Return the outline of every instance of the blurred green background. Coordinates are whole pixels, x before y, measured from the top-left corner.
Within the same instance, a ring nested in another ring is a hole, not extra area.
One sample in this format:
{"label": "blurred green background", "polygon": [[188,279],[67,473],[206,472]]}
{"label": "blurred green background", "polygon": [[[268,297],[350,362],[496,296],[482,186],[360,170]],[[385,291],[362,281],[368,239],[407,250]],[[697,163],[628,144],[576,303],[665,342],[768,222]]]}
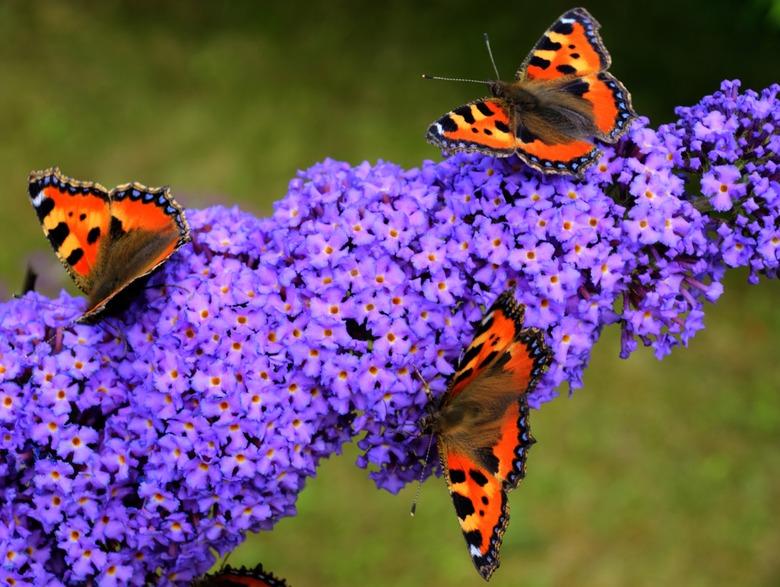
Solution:
{"label": "blurred green background", "polygon": [[[481,33],[489,31],[500,72],[508,79],[545,28],[571,5],[563,2],[344,2],[3,2],[0,6],[0,138],[0,278],[12,293],[19,287],[27,260],[34,255],[45,291],[53,292],[68,281],[45,241],[24,192],[29,170],[58,164],[66,174],[108,185],[134,180],[153,185],[170,184],[181,203],[192,208],[218,202],[235,203],[258,214],[268,214],[294,172],[328,156],[356,163],[381,158],[411,166],[439,154],[422,139],[426,126],[445,111],[480,94],[478,86],[419,80],[422,72],[480,78],[492,74]],[[708,309],[707,330],[661,363],[642,350],[626,361],[618,360],[618,333],[609,330],[596,349],[583,389],[532,414],[538,443],[530,455],[528,479],[511,497],[512,517],[493,586],[780,585],[780,309],[780,283],[747,286],[744,272],[730,275],[722,301]],[[354,466],[355,449],[344,456],[327,461],[299,499],[299,516],[281,521],[275,530],[250,539],[229,561],[235,564],[261,562],[296,586],[466,586],[483,584],[472,566],[442,479],[425,484],[416,519],[408,517],[412,489],[395,496],[375,490],[365,473]],[[692,104],[726,78],[739,78],[756,90],[777,81],[780,50],[780,1],[588,2],[584,5],[601,21],[614,72],[632,92],[636,109],[658,123],[673,119],[673,106]]]}

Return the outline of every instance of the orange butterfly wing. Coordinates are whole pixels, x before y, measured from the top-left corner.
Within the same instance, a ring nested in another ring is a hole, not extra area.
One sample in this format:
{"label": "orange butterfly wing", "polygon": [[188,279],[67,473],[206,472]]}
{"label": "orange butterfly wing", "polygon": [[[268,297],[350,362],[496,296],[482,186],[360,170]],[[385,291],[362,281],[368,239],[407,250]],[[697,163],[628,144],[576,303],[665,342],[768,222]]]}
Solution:
{"label": "orange butterfly wing", "polygon": [[[592,105],[595,125],[601,133],[596,137],[610,143],[615,142],[626,130],[630,121],[636,116],[631,105],[631,96],[622,84],[613,76],[606,72],[611,63],[611,58],[598,32],[600,25],[584,8],[575,8],[562,15],[544,34],[527,57],[516,74],[517,80],[558,80],[567,76],[576,77],[566,91],[572,91]],[[522,149],[541,159],[548,159],[542,146],[523,146]],[[572,157],[583,157],[586,143],[581,141],[571,152]],[[580,162],[579,166],[589,163],[589,159]],[[557,149],[557,145],[547,149]]]}
{"label": "orange butterfly wing", "polygon": [[183,233],[187,231],[187,226],[182,215],[182,208],[173,200],[168,187],[150,188],[135,182],[115,187],[110,193],[112,215],[120,221],[125,231],[142,230],[159,232],[164,231]]}
{"label": "orange butterfly wing", "polygon": [[444,115],[429,127],[426,136],[428,141],[446,151],[477,151],[499,156],[509,156],[515,152],[515,139],[508,107],[504,101],[496,98],[484,98],[462,106]]}
{"label": "orange butterfly wing", "polygon": [[582,77],[581,83],[588,83],[588,90],[582,93],[582,97],[590,103],[593,109],[594,121],[600,132],[598,138],[603,141],[614,144],[626,131],[630,122],[636,117],[631,104],[631,96],[624,86],[613,76],[606,71]]}
{"label": "orange butterfly wing", "polygon": [[[500,296],[482,320],[473,340],[463,355],[440,408],[440,417],[443,421],[437,437],[440,457],[460,525],[473,561],[480,575],[487,580],[499,564],[499,552],[503,535],[508,523],[509,511],[506,493],[515,487],[524,476],[527,451],[534,442],[530,432],[526,394],[531,390],[549,363],[551,354],[538,330],[522,328],[523,308],[514,301],[514,293],[510,290]],[[449,410],[477,413],[480,409],[474,403],[488,406],[500,404],[499,413],[472,419],[473,429],[463,430],[463,422],[452,422]]]}
{"label": "orange butterfly wing", "polygon": [[28,186],[30,198],[45,232],[53,246],[58,257],[66,267],[79,288],[89,296],[88,309],[80,320],[88,319],[101,311],[107,303],[134,281],[147,275],[162,264],[178,248],[189,240],[189,228],[183,211],[171,196],[168,188],[149,188],[137,183],[120,186],[109,192],[98,184],[77,181],[62,175],[57,168],[31,173]]}
{"label": "orange butterfly wing", "polygon": [[499,563],[498,554],[502,539],[508,523],[508,507],[507,496],[502,486],[502,482],[494,473],[476,463],[470,456],[440,447],[440,451],[445,450],[442,464],[459,523],[475,566],[482,577],[488,580]]}
{"label": "orange butterfly wing", "polygon": [[244,567],[237,569],[227,566],[215,574],[208,575],[196,583],[197,587],[289,587],[286,582],[265,571],[262,565],[258,565],[252,569],[248,569]]}
{"label": "orange butterfly wing", "polygon": [[119,256],[123,238],[130,242],[135,241],[140,257],[134,256],[134,250],[127,251],[132,262],[133,270],[124,275],[115,290],[99,296],[94,302],[102,308],[113,297],[134,281],[151,273],[163,263],[180,247],[190,240],[189,227],[181,207],[171,196],[169,188],[149,188],[138,183],[121,185],[110,192],[112,219],[116,243],[114,248]]}
{"label": "orange butterfly wing", "polygon": [[71,180],[61,175],[58,169],[55,168],[32,173],[29,180],[29,195],[45,234],[52,245],[58,258],[66,268],[78,287],[87,294],[92,288],[92,273],[96,265],[102,242],[107,237],[110,220],[110,204],[108,192],[98,184]]}
{"label": "orange butterfly wing", "polygon": [[537,138],[530,138],[527,143],[520,134],[518,138],[516,147],[518,154],[531,166],[544,172],[554,172],[567,171],[574,174],[579,174],[597,159],[600,155],[600,151],[593,143],[582,140],[576,140],[568,143],[548,144]]}
{"label": "orange butterfly wing", "polygon": [[515,302],[513,290],[507,290],[499,296],[480,322],[473,339],[460,358],[454,374],[451,379],[446,400],[450,401],[464,391],[484,369],[492,364],[501,355],[501,359],[508,362],[502,364],[504,371],[511,373],[514,385],[519,388],[525,388],[540,375],[545,364],[538,355],[543,344],[535,340],[528,340],[529,348],[523,349],[524,341],[530,333],[539,331],[522,328],[524,308]]}
{"label": "orange butterfly wing", "polygon": [[568,75],[583,76],[604,71],[610,66],[611,58],[598,33],[599,23],[583,8],[575,8],[562,15],[543,35],[526,58],[516,74],[517,80],[552,80]]}

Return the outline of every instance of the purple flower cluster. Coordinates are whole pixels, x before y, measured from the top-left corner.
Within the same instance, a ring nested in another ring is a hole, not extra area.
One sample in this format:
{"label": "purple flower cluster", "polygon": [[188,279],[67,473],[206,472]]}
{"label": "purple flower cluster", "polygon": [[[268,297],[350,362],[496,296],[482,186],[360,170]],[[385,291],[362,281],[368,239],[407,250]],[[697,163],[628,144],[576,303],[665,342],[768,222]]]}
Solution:
{"label": "purple flower cluster", "polygon": [[780,253],[780,192],[777,187],[780,177],[780,111],[777,107],[779,86],[775,84],[759,94],[751,90],[739,95],[740,82],[724,82],[720,92],[705,98],[695,107],[677,109],[680,120],[674,129],[680,140],[690,142],[689,151],[683,158],[682,167],[691,175],[700,175],[701,192],[709,206],[699,206],[704,211],[713,210],[710,228],[717,232],[716,242],[724,264],[729,267],[749,266],[751,283],[756,283],[760,275],[777,278]]}
{"label": "purple flower cluster", "polygon": [[413,369],[418,368],[439,394],[484,307],[511,284],[526,307],[526,323],[544,329],[556,360],[530,398],[535,407],[553,398],[560,383],[578,387],[592,347],[606,324],[620,324],[625,357],[640,343],[653,346],[659,358],[701,329],[703,301],[717,299],[726,266],[750,266],[753,274],[778,275],[778,85],[761,93],[738,93],[735,83],[724,83],[722,91],[681,112],[678,122],[653,130],[642,119],[579,180],[539,175],[517,161],[463,154],[407,171],[389,163],[349,165],[328,160],[298,175],[268,220],[220,207],[188,212],[194,241],[174,256],[130,309],[95,326],[72,325],[84,302],[64,295],[53,302],[33,293],[0,306],[0,582],[13,578],[17,585],[101,585],[186,584],[212,566],[212,549],[225,554],[249,532],[269,528],[282,517],[295,514],[295,499],[320,460],[355,438],[363,452],[359,460],[379,486],[395,492],[420,473],[426,441],[418,427],[428,399]]}

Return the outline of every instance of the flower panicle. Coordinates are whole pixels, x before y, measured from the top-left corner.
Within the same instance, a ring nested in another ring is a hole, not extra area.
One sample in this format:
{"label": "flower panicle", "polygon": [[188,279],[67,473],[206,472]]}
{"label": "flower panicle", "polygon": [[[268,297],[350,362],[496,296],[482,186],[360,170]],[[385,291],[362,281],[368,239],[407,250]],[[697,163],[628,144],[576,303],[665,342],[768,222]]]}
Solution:
{"label": "flower panicle", "polygon": [[[249,532],[268,529],[284,516],[294,515],[297,496],[321,460],[355,439],[362,453],[358,460],[380,487],[395,492],[420,475],[427,441],[418,426],[429,399],[414,371],[418,369],[437,395],[443,393],[454,363],[485,309],[507,286],[514,285],[528,325],[544,330],[555,363],[528,397],[534,408],[552,399],[561,383],[578,388],[592,348],[607,324],[621,327],[621,356],[628,357],[640,343],[652,347],[659,359],[701,330],[704,302],[718,299],[726,267],[749,267],[752,279],[777,277],[780,250],[778,184],[777,84],[760,93],[740,92],[738,82],[724,82],[721,90],[692,107],[678,109],[678,121],[653,129],[643,118],[579,180],[539,175],[517,161],[464,153],[407,170],[390,163],[350,165],[328,159],[297,175],[270,218],[259,219],[231,207],[188,211],[194,241],[167,262],[139,303],[101,327],[65,324],[84,309],[82,301],[63,294],[54,304],[36,293],[0,305],[0,543],[4,562],[0,576],[25,584],[73,585],[82,583],[142,585],[160,577],[163,584],[186,585],[213,565],[213,550],[226,554]],[[46,342],[59,327],[61,344]]]}

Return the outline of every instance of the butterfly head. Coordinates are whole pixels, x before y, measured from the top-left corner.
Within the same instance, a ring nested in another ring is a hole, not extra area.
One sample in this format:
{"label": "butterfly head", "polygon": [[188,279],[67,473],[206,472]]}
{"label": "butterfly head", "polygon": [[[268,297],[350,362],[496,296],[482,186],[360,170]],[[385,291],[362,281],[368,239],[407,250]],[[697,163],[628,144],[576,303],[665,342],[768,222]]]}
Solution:
{"label": "butterfly head", "polygon": [[434,432],[434,428],[436,421],[436,416],[433,412],[433,408],[429,405],[427,413],[421,418],[419,426],[420,430],[422,434],[426,434]]}
{"label": "butterfly head", "polygon": [[508,99],[511,94],[511,84],[504,82],[500,80],[497,80],[490,83],[489,87],[492,95],[497,98]]}
{"label": "butterfly head", "polygon": [[493,96],[503,100],[510,104],[516,112],[530,112],[539,110],[542,105],[539,92],[529,88],[527,84],[519,83],[509,83],[498,80],[490,84],[490,89]]}

